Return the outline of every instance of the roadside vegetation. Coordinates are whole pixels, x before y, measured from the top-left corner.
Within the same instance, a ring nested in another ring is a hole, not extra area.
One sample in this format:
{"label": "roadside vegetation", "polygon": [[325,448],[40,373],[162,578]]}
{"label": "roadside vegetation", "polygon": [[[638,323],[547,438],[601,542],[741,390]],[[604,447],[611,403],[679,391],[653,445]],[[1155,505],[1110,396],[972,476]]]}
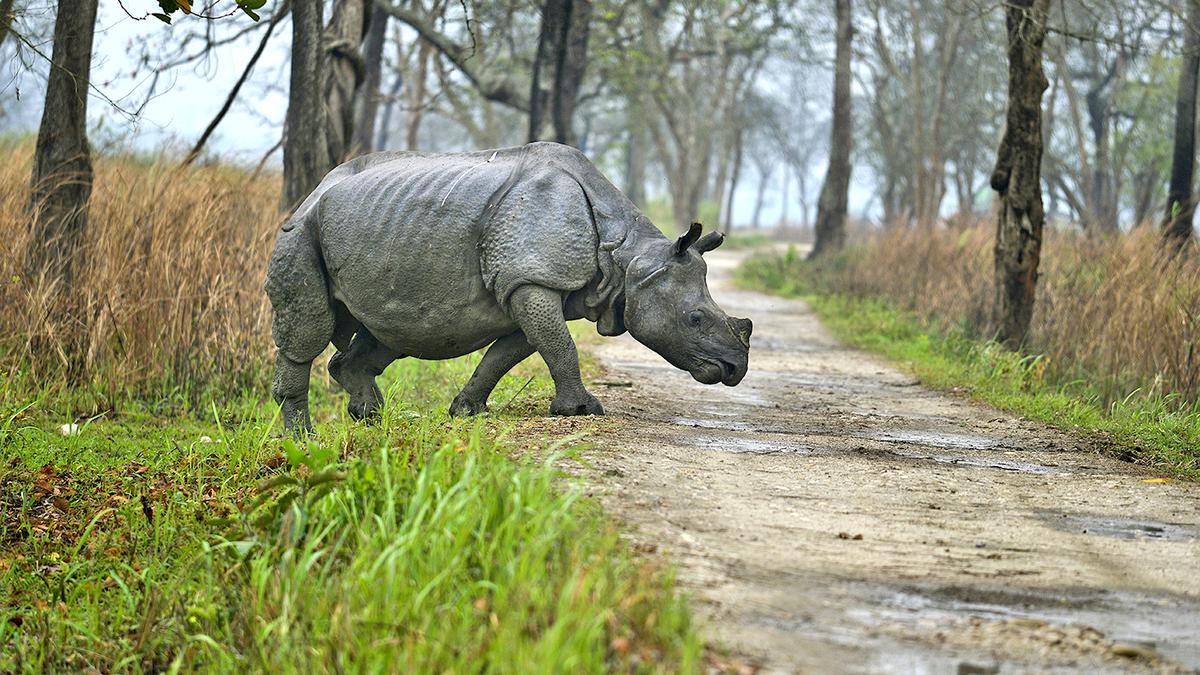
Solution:
{"label": "roadside vegetation", "polygon": [[750,258],[737,273],[741,285],[791,297],[803,297],[837,337],[903,364],[932,387],[965,392],[992,405],[1069,430],[1094,435],[1126,459],[1191,478],[1200,478],[1200,357],[1195,351],[1200,337],[1200,263],[1190,251],[1169,258],[1156,231],[1139,231],[1117,238],[1086,237],[1054,231],[1048,239],[1030,336],[1022,353],[1007,350],[988,339],[992,230],[984,225],[960,230],[924,228],[896,229],[816,263],[805,262],[796,252]]}
{"label": "roadside vegetation", "polygon": [[776,241],[771,234],[763,232],[753,232],[745,233],[733,231],[735,232],[727,232],[723,246],[726,250],[742,250],[763,248],[770,245]]}
{"label": "roadside vegetation", "polygon": [[7,139],[0,146],[0,248],[0,369],[22,376],[5,378],[0,394],[5,405],[35,395],[70,406],[75,414],[88,416],[132,406],[148,406],[158,412],[193,410],[207,399],[258,387],[271,356],[270,311],[262,287],[267,262],[281,216],[278,211],[278,176],[256,176],[225,165],[180,169],[169,158],[101,157],[94,163],[97,175],[73,282],[68,289],[60,278],[25,278],[25,257],[31,241],[28,225],[29,176],[34,146],[32,139]]}
{"label": "roadside vegetation", "polygon": [[277,221],[277,180],[219,166],[179,170],[152,160],[100,158],[81,273],[67,295],[51,280],[21,278],[30,145],[9,144],[0,167],[0,366],[6,375],[0,383],[0,672],[134,671],[214,672],[475,671],[517,672],[696,671],[702,644],[668,570],[635,555],[583,486],[561,472],[587,438],[569,426],[528,420],[547,409],[553,386],[538,360],[521,365],[492,395],[493,416],[470,420],[449,420],[444,410],[478,361],[478,355],[440,363],[401,361],[381,381],[387,400],[381,420],[365,425],[345,418],[345,397],[318,366],[312,391],[316,437],[299,443],[281,438],[276,408],[269,400],[269,311],[260,285]]}

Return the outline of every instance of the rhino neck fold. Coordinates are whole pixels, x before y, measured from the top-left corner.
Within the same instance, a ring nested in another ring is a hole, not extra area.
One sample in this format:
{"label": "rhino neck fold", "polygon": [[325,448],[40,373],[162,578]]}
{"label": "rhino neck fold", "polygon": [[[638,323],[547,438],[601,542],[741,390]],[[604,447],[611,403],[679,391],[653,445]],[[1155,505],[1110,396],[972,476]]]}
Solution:
{"label": "rhino neck fold", "polygon": [[654,238],[665,239],[631,203],[615,215],[592,199],[587,186],[580,182],[588,198],[597,238],[596,264],[597,270],[595,278],[582,292],[583,315],[597,324],[597,330],[601,335],[614,336],[626,332],[624,319],[626,283],[626,271],[631,261],[648,249]]}

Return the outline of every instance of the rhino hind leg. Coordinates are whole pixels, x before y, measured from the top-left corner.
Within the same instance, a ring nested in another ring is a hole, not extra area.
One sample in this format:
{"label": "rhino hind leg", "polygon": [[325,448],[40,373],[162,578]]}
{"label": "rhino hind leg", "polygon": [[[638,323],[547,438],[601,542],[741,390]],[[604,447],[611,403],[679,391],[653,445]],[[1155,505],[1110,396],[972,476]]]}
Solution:
{"label": "rhino hind leg", "polygon": [[374,379],[389,365],[401,355],[380,344],[373,335],[362,327],[350,342],[347,348],[336,353],[329,362],[329,374],[351,395],[347,411],[353,419],[366,419],[377,415],[383,403],[383,396]]}
{"label": "rhino hind leg", "polygon": [[349,349],[353,337],[361,328],[361,323],[351,315],[347,307],[341,301],[333,300],[332,305],[334,324],[333,334],[330,340],[339,352],[343,352]]}
{"label": "rhino hind leg", "polygon": [[451,404],[449,412],[453,416],[471,416],[487,411],[487,402],[489,395],[504,375],[522,361],[532,355],[535,350],[520,330],[499,339],[491,345],[470,379]]}

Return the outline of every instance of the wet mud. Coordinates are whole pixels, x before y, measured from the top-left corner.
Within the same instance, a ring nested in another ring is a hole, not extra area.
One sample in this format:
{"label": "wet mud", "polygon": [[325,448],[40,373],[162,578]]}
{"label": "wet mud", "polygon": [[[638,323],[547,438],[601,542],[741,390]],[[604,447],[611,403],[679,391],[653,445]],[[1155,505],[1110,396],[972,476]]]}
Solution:
{"label": "wet mud", "polygon": [[1191,672],[1200,668],[1200,488],[1186,481],[1143,482],[1156,474],[1094,451],[1080,439],[924,387],[874,357],[843,347],[829,336],[804,304],[734,289],[729,281],[736,254],[710,254],[710,287],[728,313],[754,319],[750,373],[738,388],[699,385],[626,336],[590,346],[608,371],[598,392],[613,420],[602,425],[588,458],[607,508],[629,524],[631,535],[674,563],[709,633],[738,663],[767,672]]}

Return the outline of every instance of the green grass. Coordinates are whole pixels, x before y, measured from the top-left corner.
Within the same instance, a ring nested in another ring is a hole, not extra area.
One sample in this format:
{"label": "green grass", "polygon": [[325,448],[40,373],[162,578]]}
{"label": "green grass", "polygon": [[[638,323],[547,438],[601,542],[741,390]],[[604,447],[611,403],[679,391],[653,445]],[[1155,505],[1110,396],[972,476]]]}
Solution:
{"label": "green grass", "polygon": [[934,388],[966,393],[976,400],[1089,438],[1124,458],[1179,476],[1200,479],[1200,407],[1171,396],[1144,397],[1135,392],[1123,400],[1104,405],[1101,393],[1090,388],[1086,380],[1056,382],[1049,379],[1043,357],[1012,352],[997,344],[971,339],[952,329],[940,330],[883,300],[831,293],[821,281],[821,270],[805,263],[792,251],[782,256],[761,256],[748,259],[736,273],[741,286],[805,300],[830,331],[843,342],[887,357]]}
{"label": "green grass", "polygon": [[578,436],[544,440],[526,416],[544,414],[553,388],[542,364],[533,359],[504,381],[492,398],[493,416],[470,420],[450,420],[443,411],[478,359],[478,355],[449,362],[402,361],[384,376],[387,402],[382,420],[368,425],[343,419],[344,398],[317,367],[313,385],[316,435],[307,445],[280,440],[276,408],[254,390],[189,414],[165,417],[142,405],[80,423],[78,435],[63,436],[58,426],[72,421],[69,401],[11,395],[31,387],[11,387],[0,411],[0,672],[124,671],[223,672],[565,672],[697,670],[702,645],[669,572],[632,554],[584,488],[555,469],[580,443]]}

